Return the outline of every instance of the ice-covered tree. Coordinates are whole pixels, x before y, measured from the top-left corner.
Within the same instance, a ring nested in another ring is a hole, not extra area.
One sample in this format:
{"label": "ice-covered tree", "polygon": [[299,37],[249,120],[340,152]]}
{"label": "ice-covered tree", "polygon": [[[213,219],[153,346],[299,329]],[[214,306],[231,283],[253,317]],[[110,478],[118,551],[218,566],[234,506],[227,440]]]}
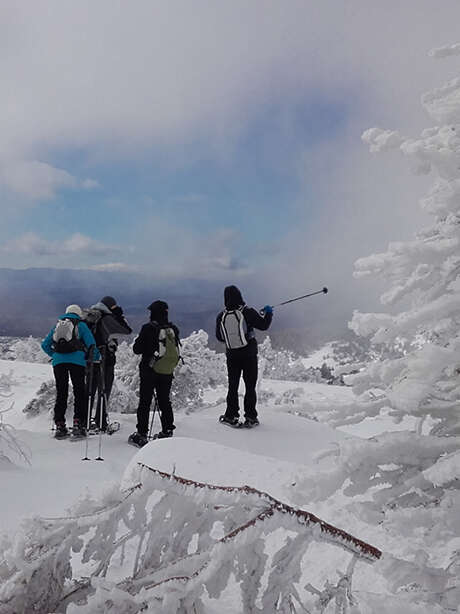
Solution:
{"label": "ice-covered tree", "polygon": [[359,594],[352,591],[353,574],[358,563],[375,563],[383,555],[378,549],[304,510],[295,508],[249,486],[231,487],[198,482],[140,464],[138,468],[138,482],[125,491],[115,486],[98,501],[83,499],[70,517],[50,519],[36,517],[24,522],[18,535],[0,542],[0,614],[59,611],[73,614],[91,612],[167,612],[173,614],[203,613],[210,611],[206,603],[217,605],[228,587],[233,593],[233,612],[252,614],[267,612],[314,612],[326,614],[358,613]]}
{"label": "ice-covered tree", "polygon": [[306,368],[301,357],[297,356],[289,350],[273,348],[270,337],[268,335],[259,346],[259,369],[262,375],[267,378],[279,380],[304,381],[319,382],[322,377],[320,369],[310,368]]}
{"label": "ice-covered tree", "polygon": [[45,354],[41,348],[41,343],[39,339],[30,336],[26,338],[19,338],[12,343],[7,351],[5,359],[16,360],[27,362],[47,363],[49,361],[49,357]]}
{"label": "ice-covered tree", "polygon": [[[324,499],[341,488],[363,520],[377,524],[395,539],[402,533],[411,537],[411,551],[407,556],[418,557],[420,568],[426,570],[432,565],[441,576],[458,563],[458,548],[460,492],[459,470],[460,454],[460,97],[460,79],[455,79],[446,85],[424,95],[421,102],[437,125],[424,130],[419,138],[407,138],[394,131],[373,128],[364,133],[363,138],[373,152],[396,149],[411,161],[417,173],[432,174],[434,183],[421,205],[433,218],[431,225],[419,231],[411,241],[391,243],[386,252],[359,259],[356,263],[356,276],[382,277],[389,286],[381,298],[383,304],[392,306],[392,313],[355,313],[350,326],[359,335],[370,337],[371,345],[378,347],[382,357],[354,376],[353,383],[358,402],[342,408],[333,408],[329,417],[336,424],[357,422],[384,412],[407,427],[399,433],[385,433],[357,444],[346,442],[336,450],[336,467],[322,476],[317,498]],[[460,589],[458,579],[453,572],[449,592],[458,605]],[[456,46],[433,51],[433,56],[458,55],[460,47]],[[416,581],[415,591],[430,591],[421,581]],[[356,496],[365,498],[356,504]]]}
{"label": "ice-covered tree", "polygon": [[[381,298],[383,304],[392,305],[402,302],[406,307],[397,314],[354,314],[351,327],[357,334],[371,336],[371,342],[391,348],[401,339],[405,339],[405,348],[398,359],[388,359],[373,365],[356,378],[355,386],[358,393],[372,387],[380,389],[384,395],[381,400],[397,419],[409,415],[418,419],[418,431],[422,433],[422,424],[429,415],[434,421],[428,430],[433,434],[449,434],[460,433],[460,415],[458,409],[458,399],[460,395],[460,309],[460,134],[460,79],[455,79],[444,86],[424,95],[421,102],[438,124],[423,131],[419,139],[405,138],[395,132],[375,128],[367,131],[363,136],[373,152],[396,148],[412,160],[416,173],[433,173],[434,183],[428,194],[421,202],[422,207],[433,217],[433,223],[416,234],[412,241],[391,243],[387,252],[360,259],[356,264],[356,276],[379,276],[387,280],[389,287]],[[456,52],[455,47],[434,51],[432,55],[441,56]]]}
{"label": "ice-covered tree", "polygon": [[0,467],[5,464],[8,465],[13,462],[30,463],[28,452],[18,440],[15,434],[15,430],[7,421],[7,413],[12,409],[13,405],[11,390],[12,376],[13,378],[12,370],[7,374],[0,375]]}
{"label": "ice-covered tree", "polygon": [[[181,340],[181,354],[182,358],[174,374],[174,383],[172,389],[172,401],[175,408],[179,410],[185,409],[190,410],[203,404],[203,393],[208,388],[225,383],[226,377],[225,359],[223,354],[219,354],[208,347],[208,335],[205,331],[200,330]],[[124,390],[124,394],[130,393],[129,410],[134,412],[137,405],[132,393],[138,393],[139,387],[139,357],[134,355],[132,351],[132,346],[124,342],[120,346],[118,353],[117,368],[117,379],[120,383],[120,390]],[[114,403],[118,402],[114,396]],[[127,407],[125,403],[125,412]]]}

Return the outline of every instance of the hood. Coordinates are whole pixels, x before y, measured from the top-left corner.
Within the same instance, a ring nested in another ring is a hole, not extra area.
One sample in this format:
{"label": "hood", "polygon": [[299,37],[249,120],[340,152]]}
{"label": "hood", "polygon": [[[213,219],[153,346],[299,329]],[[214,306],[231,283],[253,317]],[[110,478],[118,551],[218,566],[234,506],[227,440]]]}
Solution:
{"label": "hood", "polygon": [[58,317],[59,320],[68,319],[74,319],[79,321],[83,320],[76,314],[72,313],[66,313]]}
{"label": "hood", "polygon": [[110,309],[111,309],[117,305],[117,303],[115,299],[111,296],[105,296],[99,301],[108,307]]}
{"label": "hood", "polygon": [[110,309],[103,303],[101,301],[91,306],[90,309],[94,309],[98,310],[103,313],[110,314],[112,313]]}
{"label": "hood", "polygon": [[168,308],[169,310],[168,304],[164,301],[158,300],[151,303],[148,308],[151,312],[150,319],[159,323],[160,324],[164,324],[168,323]]}
{"label": "hood", "polygon": [[244,305],[244,301],[241,293],[239,289],[233,285],[229,285],[224,290],[224,302],[226,309],[235,309],[242,305]]}

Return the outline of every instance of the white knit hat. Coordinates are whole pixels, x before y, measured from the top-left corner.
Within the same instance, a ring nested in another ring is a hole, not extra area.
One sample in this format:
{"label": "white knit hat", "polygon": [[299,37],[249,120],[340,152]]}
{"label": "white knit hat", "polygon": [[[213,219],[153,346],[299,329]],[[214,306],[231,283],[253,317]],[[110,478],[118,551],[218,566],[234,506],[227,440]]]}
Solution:
{"label": "white knit hat", "polygon": [[73,305],[69,305],[66,309],[66,314],[69,313],[75,314],[81,318],[83,318],[83,313],[81,307],[75,304],[71,304]]}

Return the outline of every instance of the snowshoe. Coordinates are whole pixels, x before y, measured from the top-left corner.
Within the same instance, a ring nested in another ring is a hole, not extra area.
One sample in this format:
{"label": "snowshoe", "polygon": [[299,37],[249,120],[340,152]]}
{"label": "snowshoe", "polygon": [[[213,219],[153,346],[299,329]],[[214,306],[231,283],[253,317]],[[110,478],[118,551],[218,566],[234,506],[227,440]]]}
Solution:
{"label": "snowshoe", "polygon": [[64,424],[58,423],[60,424],[56,424],[54,438],[58,439],[63,439],[68,438],[70,434],[64,422]]}
{"label": "snowshoe", "polygon": [[121,426],[119,422],[117,421],[113,421],[115,422],[108,423],[105,432],[109,435],[111,435],[120,430]]}
{"label": "snowshoe", "polygon": [[219,422],[224,425],[229,426],[233,428],[240,428],[241,424],[238,417],[232,417],[230,418],[224,415],[219,416]]}
{"label": "snowshoe", "polygon": [[82,426],[78,423],[74,423],[71,436],[70,439],[73,441],[80,440],[86,438],[87,434],[86,428]]}
{"label": "snowshoe", "polygon": [[168,430],[164,431],[161,431],[153,436],[153,439],[160,439],[169,438],[173,436],[173,430]]}
{"label": "snowshoe", "polygon": [[256,418],[246,418],[242,426],[246,428],[253,428],[259,425],[260,424],[258,419]]}
{"label": "snowshoe", "polygon": [[148,442],[148,437],[137,432],[134,432],[134,433],[130,435],[128,439],[128,443],[139,448],[140,448],[147,444]]}
{"label": "snowshoe", "polygon": [[90,421],[89,428],[87,434],[90,435],[96,435],[98,432],[99,431],[98,426],[94,420],[95,419],[91,419]]}

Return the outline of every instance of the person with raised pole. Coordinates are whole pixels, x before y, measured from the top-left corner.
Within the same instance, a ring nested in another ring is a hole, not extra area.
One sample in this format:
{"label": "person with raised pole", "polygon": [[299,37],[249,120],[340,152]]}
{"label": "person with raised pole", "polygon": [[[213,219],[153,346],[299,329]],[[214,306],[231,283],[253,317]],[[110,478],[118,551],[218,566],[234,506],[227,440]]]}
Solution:
{"label": "person with raised pole", "polygon": [[[243,426],[249,428],[259,425],[258,415],[256,407],[257,400],[256,389],[258,374],[258,348],[255,336],[254,329],[267,330],[272,322],[273,314],[273,308],[267,304],[262,311],[262,315],[256,310],[246,305],[239,289],[233,285],[225,287],[224,294],[225,309],[218,314],[216,321],[216,336],[218,340],[226,344],[226,354],[228,378],[228,389],[225,414],[219,417],[219,421],[223,424],[234,427]],[[240,423],[239,414],[240,410],[239,406],[238,391],[241,375],[245,384],[244,407],[245,423]]]}

